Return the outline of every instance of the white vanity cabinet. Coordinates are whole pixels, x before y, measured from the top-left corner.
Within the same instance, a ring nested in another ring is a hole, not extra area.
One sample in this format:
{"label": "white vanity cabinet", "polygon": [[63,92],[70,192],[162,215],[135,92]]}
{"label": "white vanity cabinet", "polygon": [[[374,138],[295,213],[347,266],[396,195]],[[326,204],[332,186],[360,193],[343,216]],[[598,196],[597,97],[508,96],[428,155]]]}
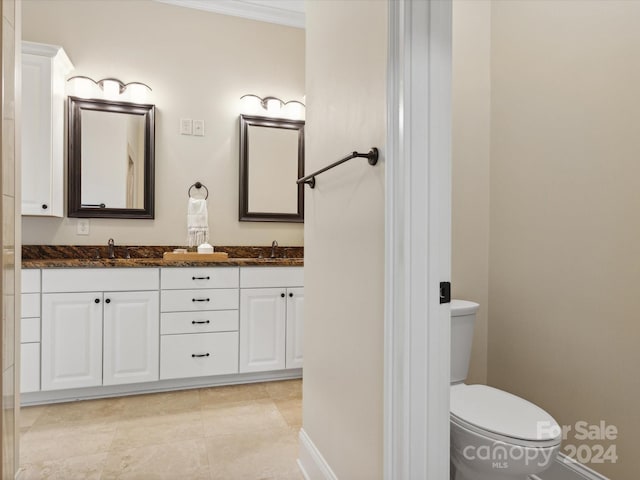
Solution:
{"label": "white vanity cabinet", "polygon": [[21,353],[20,392],[26,393],[40,390],[40,345],[41,331],[40,323],[41,317],[40,288],[40,270],[35,269],[22,270],[21,305]]}
{"label": "white vanity cabinet", "polygon": [[64,108],[65,76],[74,68],[62,47],[22,41],[22,214],[63,217],[64,133]]}
{"label": "white vanity cabinet", "polygon": [[42,390],[50,390],[144,382],[158,380],[159,363],[158,359],[159,321],[159,272],[157,268],[106,269],[47,269],[42,271]]}
{"label": "white vanity cabinet", "polygon": [[161,298],[160,379],[172,379],[238,373],[238,301],[239,267],[198,267],[176,268],[170,267],[161,269]]}
{"label": "white vanity cabinet", "polygon": [[240,274],[240,373],[301,368],[303,360],[302,349],[304,291],[303,287],[303,267],[242,267]]}
{"label": "white vanity cabinet", "polygon": [[182,267],[162,266],[136,268],[60,268],[26,269],[22,271],[21,391],[26,404],[190,387],[299,377],[303,362],[303,318],[304,298],[303,267],[277,266],[196,266]]}

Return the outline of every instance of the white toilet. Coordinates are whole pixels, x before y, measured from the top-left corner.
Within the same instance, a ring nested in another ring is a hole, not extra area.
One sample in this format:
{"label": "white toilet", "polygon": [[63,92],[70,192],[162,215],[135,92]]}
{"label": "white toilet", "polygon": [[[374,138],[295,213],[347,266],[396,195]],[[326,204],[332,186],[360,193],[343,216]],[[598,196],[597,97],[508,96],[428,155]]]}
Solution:
{"label": "white toilet", "polygon": [[451,304],[451,383],[450,392],[451,480],[527,480],[530,476],[544,471],[550,467],[560,448],[561,430],[557,423],[547,412],[522,398],[488,386],[464,384],[468,371],[475,319],[479,304],[467,301],[453,300]]}

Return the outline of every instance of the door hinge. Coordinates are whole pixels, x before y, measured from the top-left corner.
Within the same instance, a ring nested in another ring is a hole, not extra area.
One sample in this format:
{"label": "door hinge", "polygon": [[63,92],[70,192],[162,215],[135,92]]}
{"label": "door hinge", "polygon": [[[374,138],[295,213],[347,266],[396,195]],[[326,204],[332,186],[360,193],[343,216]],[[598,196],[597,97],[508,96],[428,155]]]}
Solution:
{"label": "door hinge", "polygon": [[451,283],[449,282],[440,282],[440,304],[449,303],[451,302]]}

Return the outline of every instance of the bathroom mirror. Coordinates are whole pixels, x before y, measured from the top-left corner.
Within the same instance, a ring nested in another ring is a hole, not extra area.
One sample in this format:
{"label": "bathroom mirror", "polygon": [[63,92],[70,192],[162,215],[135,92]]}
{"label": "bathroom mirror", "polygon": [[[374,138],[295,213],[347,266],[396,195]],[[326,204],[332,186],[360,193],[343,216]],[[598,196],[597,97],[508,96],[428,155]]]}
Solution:
{"label": "bathroom mirror", "polygon": [[240,115],[240,206],[239,221],[300,222],[304,222],[304,185],[296,185],[296,180],[304,175],[304,121]]}
{"label": "bathroom mirror", "polygon": [[151,105],[69,97],[68,112],[68,217],[98,217],[148,219],[154,218],[154,121],[155,107]]}

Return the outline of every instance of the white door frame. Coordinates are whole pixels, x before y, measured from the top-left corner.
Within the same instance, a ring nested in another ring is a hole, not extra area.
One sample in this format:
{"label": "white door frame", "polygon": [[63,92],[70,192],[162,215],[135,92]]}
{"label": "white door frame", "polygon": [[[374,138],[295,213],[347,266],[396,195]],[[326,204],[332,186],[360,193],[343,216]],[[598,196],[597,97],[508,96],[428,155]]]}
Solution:
{"label": "white door frame", "polygon": [[450,280],[451,166],[451,4],[450,0],[389,0],[389,42],[388,61],[385,244],[384,480],[441,480],[449,478],[449,408],[450,340],[449,305],[439,303],[439,283]]}

